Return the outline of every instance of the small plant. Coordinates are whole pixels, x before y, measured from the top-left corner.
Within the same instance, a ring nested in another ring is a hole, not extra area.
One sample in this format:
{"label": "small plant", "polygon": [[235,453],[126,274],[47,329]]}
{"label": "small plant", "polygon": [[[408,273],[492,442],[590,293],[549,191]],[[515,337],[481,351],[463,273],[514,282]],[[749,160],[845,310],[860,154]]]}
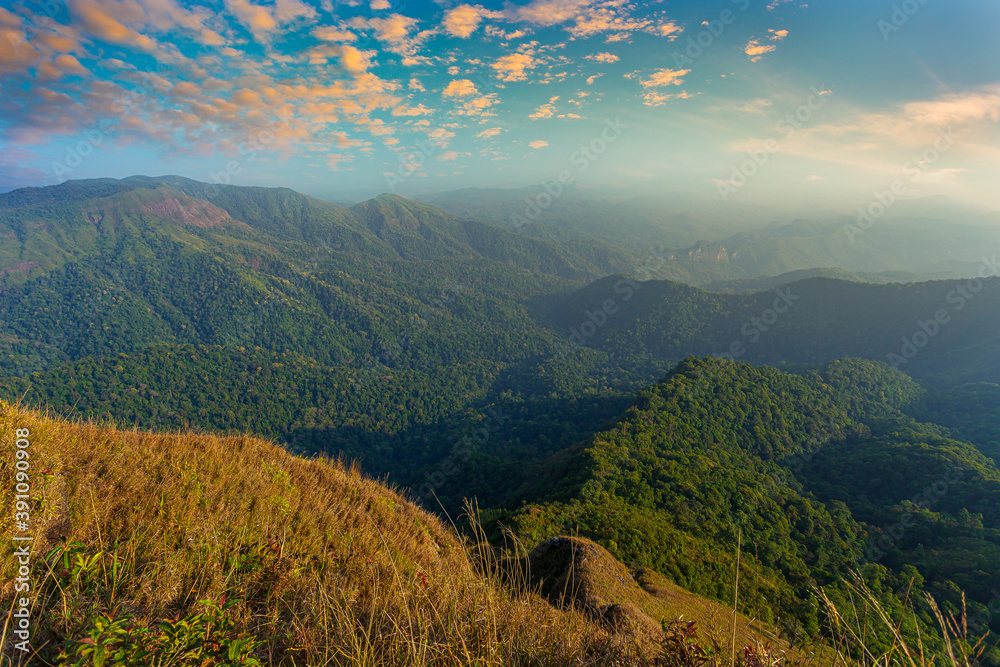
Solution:
{"label": "small plant", "polygon": [[664,637],[661,643],[660,654],[655,661],[654,665],[665,667],[698,667],[711,664],[712,656],[700,645],[696,623],[692,621],[685,622],[679,619],[670,623],[661,621]]}
{"label": "small plant", "polygon": [[205,610],[199,613],[160,622],[155,628],[141,627],[133,616],[125,615],[118,617],[102,614],[95,616],[83,639],[73,642],[59,654],[60,663],[78,666],[131,665],[149,664],[155,658],[156,665],[224,665],[234,667],[256,667],[262,664],[254,654],[261,644],[252,636],[238,631],[227,611],[237,602],[201,600]]}

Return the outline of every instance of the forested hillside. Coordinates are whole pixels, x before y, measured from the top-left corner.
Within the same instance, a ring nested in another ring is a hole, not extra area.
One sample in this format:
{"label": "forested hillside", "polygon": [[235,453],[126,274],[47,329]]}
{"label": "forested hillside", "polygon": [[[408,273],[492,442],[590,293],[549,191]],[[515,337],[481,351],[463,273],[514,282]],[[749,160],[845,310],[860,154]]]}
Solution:
{"label": "forested hillside", "polygon": [[[691,591],[720,600],[733,600],[736,547],[741,543],[744,572],[741,611],[780,624],[791,637],[812,638],[827,622],[814,594],[818,586],[834,599],[846,600],[842,582],[858,571],[886,608],[897,610],[909,599],[922,599],[925,590],[957,614],[965,603],[979,630],[1000,631],[991,607],[1000,580],[1000,469],[972,444],[951,439],[939,427],[915,421],[900,411],[921,399],[922,391],[912,380],[885,365],[857,360],[837,362],[801,376],[724,360],[691,358],[682,362],[659,383],[639,393],[636,402],[613,425],[552,458],[520,493],[531,504],[519,510],[498,512],[494,518],[515,524],[529,545],[558,534],[575,533],[598,541],[624,562],[655,569]],[[904,631],[913,636],[934,624],[928,608]],[[992,652],[988,664],[998,664],[1000,653]]]}
{"label": "forested hillside", "polygon": [[[830,623],[817,596],[822,589],[840,607],[850,607],[847,583],[857,573],[884,607],[899,615],[926,591],[957,614],[964,596],[981,629],[1000,630],[989,605],[1000,586],[1000,423],[996,411],[1000,365],[1000,281],[985,264],[982,279],[880,284],[816,277],[754,291],[711,292],[662,278],[670,259],[593,240],[542,241],[387,194],[346,209],[282,189],[210,186],[181,178],[79,181],[0,195],[0,232],[4,237],[0,282],[0,397],[68,416],[94,418],[161,431],[189,430],[269,436],[297,454],[343,456],[402,488],[425,507],[459,515],[467,497],[490,509],[491,531],[507,525],[530,547],[562,534],[590,538],[638,573],[643,568],[708,599],[731,605],[741,571],[740,611],[779,628],[787,640],[804,644],[822,639]],[[910,641],[933,630],[931,610],[920,604],[902,631]]]}
{"label": "forested hillside", "polygon": [[[633,392],[659,379],[673,364],[688,355],[722,355],[789,368],[806,368],[848,355],[888,361],[894,353],[912,376],[952,383],[998,379],[1000,349],[981,333],[997,326],[999,281],[873,285],[818,278],[752,294],[717,294],[659,279],[668,260],[655,253],[642,257],[600,242],[543,242],[388,195],[346,209],[282,189],[213,186],[175,177],[126,179],[70,182],[50,188],[20,190],[0,196],[0,224],[8,229],[0,314],[2,393],[71,414],[122,419],[146,428],[202,427],[217,430],[247,430],[280,439],[300,451],[342,453],[427,495],[432,491],[454,510],[470,493],[497,505],[546,457],[593,433],[628,405]],[[943,308],[948,319],[919,350],[903,347]],[[490,479],[497,469],[512,483],[501,488]],[[476,446],[460,445],[477,432]]]}

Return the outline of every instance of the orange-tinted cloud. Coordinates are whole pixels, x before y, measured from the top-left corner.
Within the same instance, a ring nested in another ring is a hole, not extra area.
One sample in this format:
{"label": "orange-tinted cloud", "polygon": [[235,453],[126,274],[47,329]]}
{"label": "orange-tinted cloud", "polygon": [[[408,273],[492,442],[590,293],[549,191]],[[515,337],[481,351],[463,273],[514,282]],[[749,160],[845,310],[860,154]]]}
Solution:
{"label": "orange-tinted cloud", "polygon": [[554,96],[550,98],[549,102],[540,106],[529,117],[530,119],[535,120],[550,118],[555,114],[555,102],[559,100],[559,96]]}
{"label": "orange-tinted cloud", "polygon": [[483,19],[501,19],[505,15],[501,12],[489,10],[477,5],[462,4],[447,11],[444,17],[443,25],[447,33],[461,38],[468,38],[478,27]]}
{"label": "orange-tinted cloud", "polygon": [[660,87],[668,85],[679,85],[683,83],[683,77],[688,74],[692,70],[673,70],[669,68],[663,68],[656,71],[647,79],[642,81],[641,85],[646,88],[655,87]]}
{"label": "orange-tinted cloud", "polygon": [[776,50],[776,43],[784,39],[788,34],[788,30],[768,29],[769,35],[762,37],[750,40],[744,48],[745,54],[749,57],[752,62],[757,62],[766,54]]}
{"label": "orange-tinted cloud", "polygon": [[140,21],[145,18],[145,14],[137,4],[132,2],[116,3],[106,3],[113,6],[107,9],[103,3],[93,0],[70,0],[68,4],[75,19],[81,23],[86,30],[99,39],[116,44],[133,47],[150,53],[157,49],[157,42],[122,23],[116,16],[125,20]]}
{"label": "orange-tinted cloud", "polygon": [[468,79],[452,80],[442,92],[442,97],[465,97],[477,94],[477,89],[474,83]]}
{"label": "orange-tinted cloud", "polygon": [[620,60],[619,56],[606,52],[599,52],[601,53],[586,55],[586,59],[602,63],[613,63]]}
{"label": "orange-tinted cloud", "polygon": [[526,70],[533,69],[539,64],[539,61],[529,54],[523,53],[514,53],[500,58],[491,65],[500,81],[508,82],[521,81],[526,79]]}

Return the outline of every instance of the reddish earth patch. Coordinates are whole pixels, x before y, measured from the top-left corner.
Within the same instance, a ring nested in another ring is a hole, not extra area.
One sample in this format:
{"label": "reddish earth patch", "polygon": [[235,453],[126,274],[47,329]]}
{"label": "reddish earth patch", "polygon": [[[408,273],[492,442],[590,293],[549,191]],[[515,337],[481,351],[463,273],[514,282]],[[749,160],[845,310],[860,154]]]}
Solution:
{"label": "reddish earth patch", "polygon": [[5,276],[17,273],[26,273],[40,264],[36,261],[24,261],[0,270],[0,277],[5,277]]}
{"label": "reddish earth patch", "polygon": [[226,211],[208,201],[184,196],[171,198],[151,203],[143,207],[143,211],[171,221],[200,228],[212,228],[227,225],[246,226],[232,219]]}

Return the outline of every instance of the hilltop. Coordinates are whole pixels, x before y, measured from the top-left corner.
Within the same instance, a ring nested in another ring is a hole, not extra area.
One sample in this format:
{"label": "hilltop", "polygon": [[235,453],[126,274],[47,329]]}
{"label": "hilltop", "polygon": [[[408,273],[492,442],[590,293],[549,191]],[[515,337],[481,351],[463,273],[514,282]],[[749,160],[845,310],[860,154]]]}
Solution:
{"label": "hilltop", "polygon": [[[143,663],[143,651],[186,664],[341,664],[431,665],[586,664],[637,655],[633,641],[604,631],[579,613],[555,610],[536,595],[502,588],[477,559],[484,557],[438,519],[390,489],[335,461],[294,458],[275,444],[248,437],[221,438],[194,434],[155,434],[56,420],[5,405],[0,414],[0,439],[12,444],[15,429],[30,430],[32,533],[36,539],[31,567],[34,664],[97,659],[103,650],[114,665]],[[17,565],[10,540],[4,540],[0,600],[10,608]],[[3,506],[13,506],[14,470],[4,463],[1,482]],[[11,514],[4,513],[3,533],[14,533]]]}

